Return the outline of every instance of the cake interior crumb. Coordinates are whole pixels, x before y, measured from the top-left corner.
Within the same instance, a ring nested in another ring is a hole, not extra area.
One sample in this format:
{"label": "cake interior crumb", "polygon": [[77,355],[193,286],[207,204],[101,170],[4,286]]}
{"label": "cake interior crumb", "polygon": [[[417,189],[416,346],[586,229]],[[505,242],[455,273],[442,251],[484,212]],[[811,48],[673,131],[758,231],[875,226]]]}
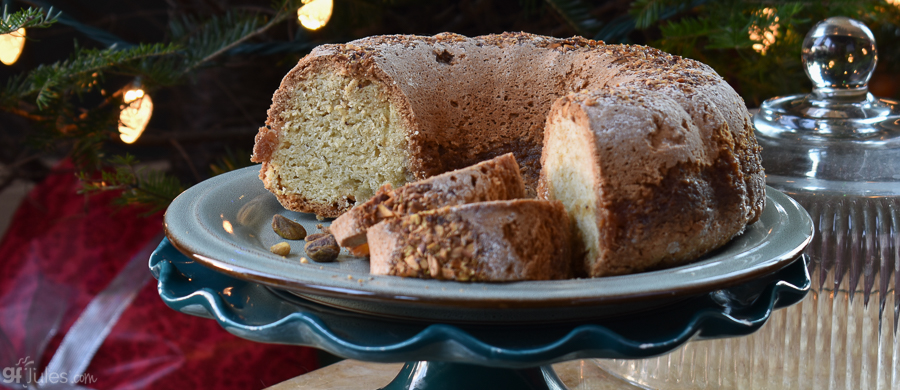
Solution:
{"label": "cake interior crumb", "polygon": [[311,201],[335,204],[339,207],[346,207],[369,199],[384,182],[398,187],[408,181],[407,161],[408,157],[406,132],[402,125],[399,113],[389,102],[383,86],[379,83],[334,72],[320,72],[298,83],[292,93],[288,109],[280,113],[284,122],[278,146],[272,157],[276,183],[273,189],[285,195],[291,195],[288,189],[300,189],[304,197]]}
{"label": "cake interior crumb", "polygon": [[600,245],[598,222],[597,203],[599,189],[590,170],[584,168],[594,164],[590,146],[594,141],[586,139],[576,123],[567,118],[555,118],[547,123],[551,130],[545,144],[545,152],[547,156],[543,168],[549,183],[549,197],[560,201],[568,213],[574,234],[582,241],[587,252],[585,260],[588,267],[603,257],[601,253],[604,249]]}

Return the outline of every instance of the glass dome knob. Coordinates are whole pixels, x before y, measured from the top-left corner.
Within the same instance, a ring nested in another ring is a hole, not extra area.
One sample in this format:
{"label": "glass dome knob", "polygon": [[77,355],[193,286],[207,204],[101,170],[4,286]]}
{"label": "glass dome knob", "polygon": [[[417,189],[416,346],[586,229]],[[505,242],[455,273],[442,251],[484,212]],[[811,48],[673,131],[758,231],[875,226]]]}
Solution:
{"label": "glass dome knob", "polygon": [[818,142],[828,140],[859,140],[868,144],[892,142],[900,138],[900,104],[894,101],[876,98],[868,92],[867,85],[875,69],[877,61],[876,43],[872,32],[861,22],[845,17],[831,17],[816,24],[804,39],[801,57],[806,73],[813,83],[813,93],[772,98],[762,103],[758,114],[753,117],[754,125],[760,136],[776,139],[789,139],[805,142]]}
{"label": "glass dome knob", "polygon": [[877,51],[874,36],[868,27],[858,21],[845,17],[832,17],[818,23],[805,37],[802,48],[802,59],[806,73],[813,83],[814,87],[813,91],[819,98],[840,97],[864,99],[867,91],[867,84],[875,68],[877,61]]}

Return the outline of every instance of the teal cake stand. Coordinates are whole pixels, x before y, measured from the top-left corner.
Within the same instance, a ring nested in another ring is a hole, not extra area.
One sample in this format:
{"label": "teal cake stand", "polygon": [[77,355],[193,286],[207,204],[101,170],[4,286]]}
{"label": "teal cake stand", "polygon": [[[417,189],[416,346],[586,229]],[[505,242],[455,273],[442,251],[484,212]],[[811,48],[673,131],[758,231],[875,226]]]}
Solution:
{"label": "teal cake stand", "polygon": [[549,365],[557,362],[588,358],[645,358],[668,353],[690,340],[742,336],[754,332],[766,322],[773,310],[795,304],[804,298],[810,286],[805,257],[801,256],[775,272],[742,284],[690,297],[661,307],[622,316],[554,323],[490,324],[449,324],[432,321],[401,320],[347,311],[309,301],[290,293],[245,280],[234,278],[206,267],[185,256],[164,239],[150,258],[150,270],[158,280],[159,295],[168,306],[183,313],[214,319],[230,333],[252,341],[316,347],[345,358],[376,362],[408,362],[386,389],[566,389]]}

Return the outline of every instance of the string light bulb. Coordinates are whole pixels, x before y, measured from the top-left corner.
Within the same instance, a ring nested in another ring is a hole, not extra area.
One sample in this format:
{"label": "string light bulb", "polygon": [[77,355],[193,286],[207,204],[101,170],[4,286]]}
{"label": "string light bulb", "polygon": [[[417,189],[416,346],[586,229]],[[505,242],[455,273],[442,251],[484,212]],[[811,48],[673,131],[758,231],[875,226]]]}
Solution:
{"label": "string light bulb", "polygon": [[134,143],[141,135],[145,129],[152,115],[153,105],[151,98],[142,88],[139,83],[136,83],[124,92],[123,99],[124,103],[121,107],[119,119],[119,127],[120,139],[124,142],[128,144]]}
{"label": "string light bulb", "polygon": [[765,16],[768,19],[772,19],[772,23],[765,28],[755,24],[750,27],[749,32],[749,38],[754,41],[759,42],[752,45],[753,49],[763,55],[765,55],[769,47],[775,43],[776,39],[779,35],[779,17],[775,15],[776,10],[772,8],[764,8],[756,13],[761,16]]}
{"label": "string light bulb", "polygon": [[316,30],[326,25],[330,19],[333,9],[333,0],[302,0],[303,5],[298,10],[298,19],[302,26],[310,30]]}
{"label": "string light bulb", "polygon": [[19,28],[17,31],[0,35],[0,62],[6,65],[13,65],[18,59],[23,50],[26,32],[25,28]]}

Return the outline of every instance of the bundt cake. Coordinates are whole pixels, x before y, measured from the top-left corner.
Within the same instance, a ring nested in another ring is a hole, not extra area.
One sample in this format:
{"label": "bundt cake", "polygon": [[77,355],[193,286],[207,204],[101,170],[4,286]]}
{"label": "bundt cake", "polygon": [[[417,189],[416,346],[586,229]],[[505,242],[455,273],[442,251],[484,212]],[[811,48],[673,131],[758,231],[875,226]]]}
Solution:
{"label": "bundt cake", "polygon": [[445,173],[418,181],[412,182],[395,189],[388,183],[381,187],[371,199],[354,207],[332,222],[330,230],[342,247],[357,247],[366,243],[366,232],[369,227],[383,220],[401,217],[405,215],[452,205],[498,200],[508,200],[526,197],[524,185],[517,162],[512,154],[506,154],[469,167]]}
{"label": "bundt cake", "polygon": [[533,199],[517,199],[506,201],[491,201],[444,207],[383,221],[369,228],[367,235],[370,249],[370,270],[371,274],[463,281],[504,281],[565,279],[571,277],[571,233],[565,210],[559,202]]}
{"label": "bundt cake", "polygon": [[518,162],[528,195],[560,200],[569,213],[578,253],[587,253],[585,272],[592,276],[611,275],[676,264],[721,245],[759,217],[765,202],[764,175],[748,112],[740,96],[707,65],[642,46],[610,45],[582,38],[561,39],[521,33],[509,33],[471,38],[445,32],[435,36],[380,36],[316,48],[285,76],[256,140],[252,160],[261,163],[260,179],[286,208],[334,218],[371,197],[385,182],[395,187],[512,152]]}

